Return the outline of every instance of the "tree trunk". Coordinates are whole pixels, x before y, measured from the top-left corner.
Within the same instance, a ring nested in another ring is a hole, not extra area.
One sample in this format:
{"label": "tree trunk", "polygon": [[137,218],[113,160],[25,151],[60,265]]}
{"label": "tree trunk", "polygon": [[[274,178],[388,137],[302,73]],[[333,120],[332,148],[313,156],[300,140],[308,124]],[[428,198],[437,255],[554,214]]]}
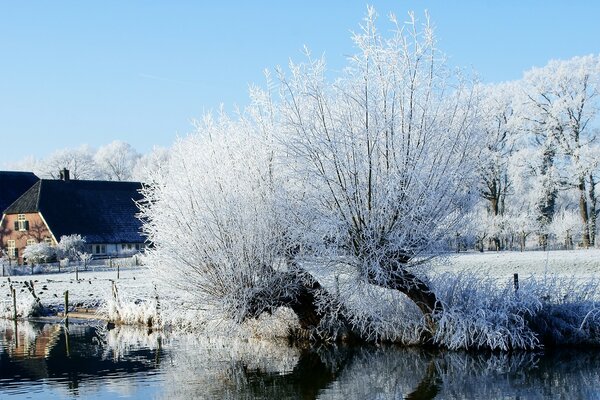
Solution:
{"label": "tree trunk", "polygon": [[[301,331],[298,337],[318,339],[331,339],[327,332],[319,330],[322,319],[329,313],[334,312],[337,320],[341,323],[342,327],[333,339],[350,338],[354,336],[345,313],[345,308],[337,303],[337,298],[331,294],[315,279],[309,274],[304,271],[297,270],[289,272],[279,272],[273,271],[274,274],[281,274],[282,279],[292,283],[285,293],[278,296],[267,290],[256,293],[249,302],[243,319],[256,318],[264,312],[271,313],[280,307],[288,307],[297,315]],[[317,304],[317,296],[330,298],[324,303],[338,306],[335,311],[325,309]]]}
{"label": "tree trunk", "polygon": [[591,173],[589,176],[589,194],[590,218],[589,222],[590,244],[591,246],[595,246],[596,242],[595,243],[596,238],[597,222],[597,212],[596,208],[597,204],[597,200],[595,194],[595,181],[594,177]]}
{"label": "tree trunk", "polygon": [[523,252],[526,244],[526,237],[525,233],[521,233],[520,238],[520,251]]}
{"label": "tree trunk", "polygon": [[392,265],[386,276],[377,276],[371,271],[367,274],[368,282],[374,285],[385,288],[399,291],[404,294],[415,303],[424,315],[429,315],[434,313],[443,311],[442,305],[435,294],[425,282],[410,272],[403,266]]}
{"label": "tree trunk", "polygon": [[590,231],[588,211],[587,197],[585,189],[585,179],[582,177],[580,177],[578,187],[580,197],[579,198],[579,204],[580,214],[582,221],[582,243],[583,247],[588,248],[590,247]]}

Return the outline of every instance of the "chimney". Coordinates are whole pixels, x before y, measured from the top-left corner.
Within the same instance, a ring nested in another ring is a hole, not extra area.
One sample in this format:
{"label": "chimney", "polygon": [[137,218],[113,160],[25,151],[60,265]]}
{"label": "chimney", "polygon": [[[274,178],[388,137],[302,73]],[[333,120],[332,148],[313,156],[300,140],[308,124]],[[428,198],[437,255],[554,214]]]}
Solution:
{"label": "chimney", "polygon": [[70,174],[68,169],[64,168],[65,169],[60,170],[60,180],[65,181],[69,181],[70,179]]}

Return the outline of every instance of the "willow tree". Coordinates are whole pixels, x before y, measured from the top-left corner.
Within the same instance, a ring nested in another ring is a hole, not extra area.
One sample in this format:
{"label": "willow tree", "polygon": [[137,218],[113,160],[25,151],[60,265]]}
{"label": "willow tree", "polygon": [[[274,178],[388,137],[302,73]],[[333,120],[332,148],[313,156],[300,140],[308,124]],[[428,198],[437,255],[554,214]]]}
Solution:
{"label": "willow tree", "polygon": [[428,20],[421,28],[411,13],[409,23],[399,24],[392,15],[393,33],[388,39],[376,31],[374,10],[370,9],[361,31],[352,37],[359,52],[349,59],[349,64],[337,80],[328,82],[324,61],[310,59],[304,64],[291,64],[289,75],[279,70],[280,92],[280,108],[283,130],[281,137],[288,151],[292,173],[291,196],[296,198],[295,217],[290,224],[295,230],[298,241],[304,244],[304,255],[330,261],[325,268],[337,268],[331,260],[340,260],[355,267],[358,278],[370,284],[400,291],[408,296],[426,314],[441,310],[441,305],[424,280],[413,273],[413,267],[435,254],[441,239],[453,236],[465,208],[469,205],[481,143],[478,136],[475,93],[473,85],[446,65],[443,55],[438,52],[433,32]]}
{"label": "willow tree", "polygon": [[424,277],[413,270],[436,252],[438,243],[457,228],[463,209],[476,194],[469,192],[474,183],[478,144],[473,86],[446,67],[442,56],[438,54],[432,30],[427,22],[421,31],[413,17],[406,26],[395,23],[395,33],[387,40],[375,30],[375,13],[371,8],[362,33],[353,35],[358,51],[339,78],[329,83],[324,62],[310,59],[302,64],[291,64],[289,76],[279,69],[266,90],[252,88],[250,107],[237,117],[205,118],[195,134],[176,143],[165,166],[155,172],[152,183],[145,188],[147,202],[141,205],[147,234],[154,247],[149,250],[148,263],[179,288],[193,294],[197,306],[209,308],[240,321],[286,305],[297,313],[302,328],[318,328],[324,319],[363,335],[352,323],[352,312],[331,287],[340,267],[353,266],[355,282],[405,293],[432,323],[432,315],[443,308]]}

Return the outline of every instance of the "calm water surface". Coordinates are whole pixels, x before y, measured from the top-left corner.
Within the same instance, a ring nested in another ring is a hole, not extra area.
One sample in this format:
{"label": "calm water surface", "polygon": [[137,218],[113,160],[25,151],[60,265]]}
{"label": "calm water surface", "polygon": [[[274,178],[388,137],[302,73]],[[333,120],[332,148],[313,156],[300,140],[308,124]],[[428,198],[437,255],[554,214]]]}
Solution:
{"label": "calm water surface", "polygon": [[451,399],[600,399],[600,349],[554,351],[542,353],[474,353],[420,350],[386,346],[299,348],[280,343],[166,335],[128,327],[118,327],[109,331],[103,327],[71,323],[68,330],[60,324],[20,323],[15,327],[11,321],[0,321],[0,399],[108,399],[119,398],[144,399]]}

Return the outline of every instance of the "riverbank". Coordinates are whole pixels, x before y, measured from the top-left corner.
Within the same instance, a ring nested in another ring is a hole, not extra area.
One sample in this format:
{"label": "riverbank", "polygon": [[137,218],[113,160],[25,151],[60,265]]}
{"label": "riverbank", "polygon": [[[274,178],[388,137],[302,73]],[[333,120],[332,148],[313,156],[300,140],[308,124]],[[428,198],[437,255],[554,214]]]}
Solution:
{"label": "riverbank", "polygon": [[[451,254],[434,262],[426,272],[436,293],[445,305],[444,330],[438,330],[440,343],[449,348],[467,348],[478,346],[506,349],[514,347],[532,348],[537,346],[537,337],[523,319],[525,315],[535,315],[544,323],[557,321],[570,329],[569,334],[582,336],[577,341],[595,342],[584,337],[583,328],[594,334],[596,323],[600,321],[598,282],[600,278],[600,250],[541,252],[497,252]],[[298,324],[294,314],[288,308],[280,308],[273,315],[265,314],[240,324],[210,314],[209,309],[201,309],[192,294],[174,290],[164,283],[167,278],[153,276],[146,267],[128,267],[119,270],[108,269],[58,273],[0,278],[0,317],[11,319],[14,315],[11,287],[15,289],[18,319],[28,318],[37,298],[47,312],[59,320],[64,314],[65,294],[68,290],[70,318],[75,318],[74,311],[81,312],[84,317],[124,324],[142,325],[154,328],[172,327],[176,329],[218,334],[271,338],[286,337]],[[358,322],[369,320],[371,313],[382,316],[376,340],[415,344],[420,341],[421,319],[418,310],[400,294],[357,282],[350,270],[336,276],[338,295],[354,312]],[[514,274],[519,274],[519,297],[513,287]],[[333,283],[322,280],[325,287]],[[477,341],[472,343],[474,331]]]}

